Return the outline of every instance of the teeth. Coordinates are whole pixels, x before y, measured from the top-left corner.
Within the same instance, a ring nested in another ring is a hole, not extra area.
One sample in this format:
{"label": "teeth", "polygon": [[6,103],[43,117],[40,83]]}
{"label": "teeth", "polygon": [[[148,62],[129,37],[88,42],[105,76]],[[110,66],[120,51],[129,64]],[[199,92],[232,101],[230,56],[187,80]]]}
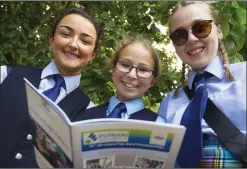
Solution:
{"label": "teeth", "polygon": [[135,85],[123,82],[124,85],[131,88],[138,87]]}
{"label": "teeth", "polygon": [[76,57],[78,56],[67,52],[65,52],[65,54],[71,56]]}
{"label": "teeth", "polygon": [[195,50],[188,52],[190,55],[194,55],[200,53],[203,49],[203,47],[202,47],[200,48],[199,48]]}

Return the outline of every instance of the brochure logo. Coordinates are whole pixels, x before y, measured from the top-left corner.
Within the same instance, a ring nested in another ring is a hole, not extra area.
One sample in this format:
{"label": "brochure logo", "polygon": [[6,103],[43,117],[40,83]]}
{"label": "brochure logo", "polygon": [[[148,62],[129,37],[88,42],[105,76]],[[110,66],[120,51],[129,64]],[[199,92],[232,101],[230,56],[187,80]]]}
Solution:
{"label": "brochure logo", "polygon": [[90,141],[96,141],[97,139],[97,135],[96,137],[95,133],[91,133],[88,137],[91,139],[88,141],[92,142]]}
{"label": "brochure logo", "polygon": [[101,131],[103,132],[86,133],[83,134],[83,138],[85,146],[87,144],[103,143],[106,142],[127,142],[129,137],[129,131]]}
{"label": "brochure logo", "polygon": [[165,133],[153,132],[151,136],[149,144],[160,145],[164,146],[166,141],[166,135],[163,134]]}

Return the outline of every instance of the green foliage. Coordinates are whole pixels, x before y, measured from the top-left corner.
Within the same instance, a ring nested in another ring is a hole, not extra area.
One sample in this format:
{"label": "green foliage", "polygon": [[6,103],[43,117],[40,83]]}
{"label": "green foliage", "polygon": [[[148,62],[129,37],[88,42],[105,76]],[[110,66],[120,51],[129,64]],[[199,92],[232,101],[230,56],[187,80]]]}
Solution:
{"label": "green foliage", "polygon": [[214,5],[219,12],[219,18],[221,22],[222,30],[224,38],[223,40],[227,50],[230,60],[232,63],[237,62],[244,61],[244,58],[246,58],[246,53],[241,52],[241,49],[245,48],[246,44],[246,2],[236,2],[238,1],[232,2],[226,2],[223,1],[219,2],[214,4]]}
{"label": "green foliage", "polygon": [[[171,1],[91,1],[80,1],[76,2],[72,1],[63,1],[21,2],[0,2],[0,64],[5,64],[9,63],[16,64],[22,64],[43,67],[52,60],[52,55],[49,49],[49,37],[57,15],[67,7],[71,5],[82,6],[90,13],[95,16],[103,28],[104,36],[101,45],[101,52],[92,63],[83,71],[81,83],[81,87],[97,105],[108,101],[110,97],[116,93],[111,78],[111,71],[108,62],[113,53],[114,47],[119,40],[128,35],[133,35],[140,34],[159,45],[166,45],[170,43],[168,35],[161,32],[156,25],[159,24],[167,26],[170,10],[179,2]],[[224,39],[230,58],[230,62],[236,62],[243,61],[246,56],[246,2],[239,2],[241,1],[231,2],[220,1],[213,4],[219,11],[219,15],[221,22]],[[176,64],[176,57],[173,53],[169,55],[169,51],[165,48],[158,50],[159,57],[162,62],[163,72],[157,81],[157,85],[151,89],[144,97],[145,104],[155,110],[157,110],[157,105],[163,100],[164,95],[175,88],[180,77],[180,73],[174,65]]]}

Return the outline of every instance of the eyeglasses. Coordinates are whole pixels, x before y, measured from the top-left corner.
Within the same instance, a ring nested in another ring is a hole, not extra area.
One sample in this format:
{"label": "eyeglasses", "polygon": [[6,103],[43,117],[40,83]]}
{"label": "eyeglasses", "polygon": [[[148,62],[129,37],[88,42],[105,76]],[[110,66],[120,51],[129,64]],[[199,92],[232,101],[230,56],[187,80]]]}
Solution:
{"label": "eyeglasses", "polygon": [[139,77],[147,79],[151,77],[153,75],[153,71],[147,68],[140,67],[136,67],[132,65],[131,65],[128,63],[121,61],[117,61],[116,66],[116,68],[120,71],[125,73],[129,73],[133,68],[136,68],[136,75]]}
{"label": "eyeglasses", "polygon": [[[207,37],[210,33],[212,29],[212,20],[201,20],[194,23],[194,24],[191,28],[193,34],[198,38],[203,38]],[[171,33],[170,37],[174,44],[178,46],[185,44],[188,39],[189,29],[182,28],[178,28],[173,32]]]}

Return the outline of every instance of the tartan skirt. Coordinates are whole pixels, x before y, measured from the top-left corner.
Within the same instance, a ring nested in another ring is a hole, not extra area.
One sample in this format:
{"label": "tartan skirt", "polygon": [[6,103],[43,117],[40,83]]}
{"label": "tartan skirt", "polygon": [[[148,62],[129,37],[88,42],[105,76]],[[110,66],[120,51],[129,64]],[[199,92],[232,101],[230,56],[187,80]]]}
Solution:
{"label": "tartan skirt", "polygon": [[198,168],[245,168],[246,166],[247,165],[238,160],[234,157],[232,155],[226,148],[222,146],[222,144],[219,139],[215,136],[209,136],[204,134],[203,141],[204,146],[203,151],[203,158],[200,163],[199,162]]}

